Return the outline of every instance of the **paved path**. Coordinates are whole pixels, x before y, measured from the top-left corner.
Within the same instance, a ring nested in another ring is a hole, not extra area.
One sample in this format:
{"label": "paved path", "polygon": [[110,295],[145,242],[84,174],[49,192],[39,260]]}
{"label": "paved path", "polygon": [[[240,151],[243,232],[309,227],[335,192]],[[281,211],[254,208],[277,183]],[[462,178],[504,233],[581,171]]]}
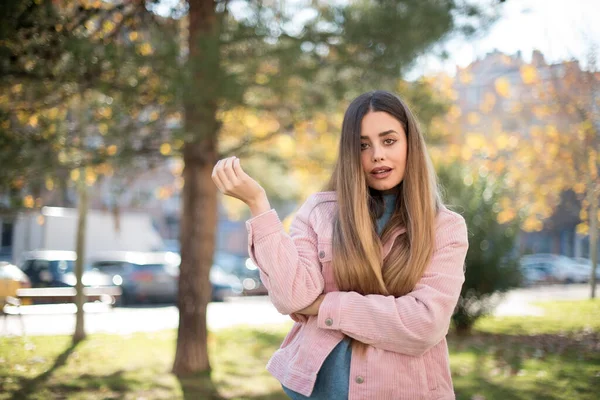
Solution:
{"label": "paved path", "polygon": [[[508,316],[539,315],[543,314],[543,309],[530,304],[534,302],[557,300],[576,300],[589,298],[590,294],[590,288],[589,284],[573,284],[571,285],[552,285],[529,288],[516,289],[507,293],[499,305],[495,310],[494,314],[498,316]],[[597,286],[596,294],[600,297],[600,286]]]}
{"label": "paved path", "polygon": [[[178,309],[174,306],[170,306],[110,308],[102,304],[85,304],[85,328],[87,333],[115,333],[124,334],[142,331],[146,332],[177,328],[179,319]],[[251,325],[274,324],[290,321],[290,317],[279,314],[272,305],[267,297],[235,298],[225,302],[209,304],[207,316],[209,329],[215,330],[235,325],[246,324]],[[43,305],[21,306],[26,334],[31,335],[47,335],[70,334],[74,331],[75,323],[75,307],[73,304]],[[13,335],[20,335],[22,331],[21,325],[18,317],[10,314],[5,320],[0,319],[0,336]]]}
{"label": "paved path", "polygon": [[[102,304],[86,304],[85,328],[87,333],[114,333],[125,334],[135,332],[144,332],[178,328],[178,309],[173,306],[166,306],[110,309]],[[214,330],[241,324],[253,325],[274,324],[290,321],[289,317],[281,315],[274,308],[267,297],[241,297],[221,303],[209,303],[207,318],[209,329]],[[531,305],[535,301],[566,299],[583,299],[589,297],[589,285],[557,285],[542,287],[513,290],[506,295],[494,313],[499,316],[518,315],[539,315],[543,310]],[[74,331],[75,319],[74,315],[75,307],[70,303],[60,305],[38,305],[21,307],[26,334],[31,335],[45,335],[70,334]],[[6,319],[0,319],[0,336],[20,335],[22,331],[19,318],[10,314]]]}

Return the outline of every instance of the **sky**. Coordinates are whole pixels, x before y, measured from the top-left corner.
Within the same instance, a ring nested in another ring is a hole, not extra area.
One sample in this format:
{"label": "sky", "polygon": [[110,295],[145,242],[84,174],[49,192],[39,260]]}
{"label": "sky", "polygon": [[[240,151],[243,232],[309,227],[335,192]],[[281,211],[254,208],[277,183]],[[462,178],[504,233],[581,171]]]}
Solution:
{"label": "sky", "polygon": [[[436,57],[422,56],[408,74],[407,79],[415,78],[421,75],[444,71],[453,74],[457,65],[463,67],[491,52],[495,49],[508,54],[513,54],[520,50],[525,61],[530,61],[532,51],[538,48],[545,56],[547,61],[552,62],[576,58],[582,61],[582,65],[586,65],[584,61],[591,43],[596,43],[600,47],[600,0],[507,0],[499,6],[501,11],[499,19],[486,34],[474,39],[452,41],[447,45],[450,55],[449,60],[441,61]],[[167,12],[172,5],[177,4],[179,0],[161,0],[156,10],[159,14]],[[230,5],[234,13],[243,13],[243,1],[231,0]],[[284,0],[285,7],[294,7],[311,0]],[[303,13],[301,9],[297,16],[298,21],[311,17],[312,12]],[[485,5],[496,0],[468,0]],[[328,0],[332,3],[344,4],[349,0]]]}
{"label": "sky", "polygon": [[413,77],[443,70],[453,75],[456,65],[463,67],[495,49],[508,54],[514,54],[520,50],[525,61],[529,62],[534,49],[541,50],[548,62],[572,59],[585,60],[591,42],[600,47],[600,0],[507,0],[501,7],[500,18],[484,36],[470,41],[455,41],[448,44],[450,58],[443,62],[432,57],[422,57],[408,75]]}

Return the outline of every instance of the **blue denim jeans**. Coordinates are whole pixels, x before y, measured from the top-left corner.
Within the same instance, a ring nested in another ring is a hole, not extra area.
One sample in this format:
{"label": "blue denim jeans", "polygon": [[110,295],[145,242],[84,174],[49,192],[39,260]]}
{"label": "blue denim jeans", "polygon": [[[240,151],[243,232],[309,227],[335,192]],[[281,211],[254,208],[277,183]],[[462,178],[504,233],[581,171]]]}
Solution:
{"label": "blue denim jeans", "polygon": [[325,360],[318,373],[315,385],[313,391],[309,397],[305,396],[287,388],[282,385],[284,392],[293,400],[316,399],[323,400],[340,399],[348,399],[351,358],[350,338],[344,338],[332,351]]}

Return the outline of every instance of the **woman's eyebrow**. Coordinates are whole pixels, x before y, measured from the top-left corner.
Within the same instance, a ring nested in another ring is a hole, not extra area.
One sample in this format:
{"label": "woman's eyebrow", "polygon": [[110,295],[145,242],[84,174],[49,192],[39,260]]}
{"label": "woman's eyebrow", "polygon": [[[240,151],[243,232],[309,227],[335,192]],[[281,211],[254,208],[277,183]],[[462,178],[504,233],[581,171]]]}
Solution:
{"label": "woman's eyebrow", "polygon": [[[391,129],[386,131],[385,131],[378,134],[379,137],[382,137],[388,135],[392,133],[398,133],[395,130]],[[361,136],[361,139],[369,139],[369,137],[367,136]]]}

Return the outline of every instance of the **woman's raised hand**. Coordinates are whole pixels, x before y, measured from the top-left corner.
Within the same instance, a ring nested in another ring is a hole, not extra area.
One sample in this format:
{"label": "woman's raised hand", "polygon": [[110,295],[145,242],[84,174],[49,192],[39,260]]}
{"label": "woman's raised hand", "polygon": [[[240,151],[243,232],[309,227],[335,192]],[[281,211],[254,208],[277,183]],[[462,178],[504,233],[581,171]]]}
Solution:
{"label": "woman's raised hand", "polygon": [[213,181],[221,193],[239,199],[249,206],[253,217],[269,210],[270,206],[264,189],[257,182],[244,172],[240,164],[240,160],[236,156],[219,160],[213,169],[212,176]]}

